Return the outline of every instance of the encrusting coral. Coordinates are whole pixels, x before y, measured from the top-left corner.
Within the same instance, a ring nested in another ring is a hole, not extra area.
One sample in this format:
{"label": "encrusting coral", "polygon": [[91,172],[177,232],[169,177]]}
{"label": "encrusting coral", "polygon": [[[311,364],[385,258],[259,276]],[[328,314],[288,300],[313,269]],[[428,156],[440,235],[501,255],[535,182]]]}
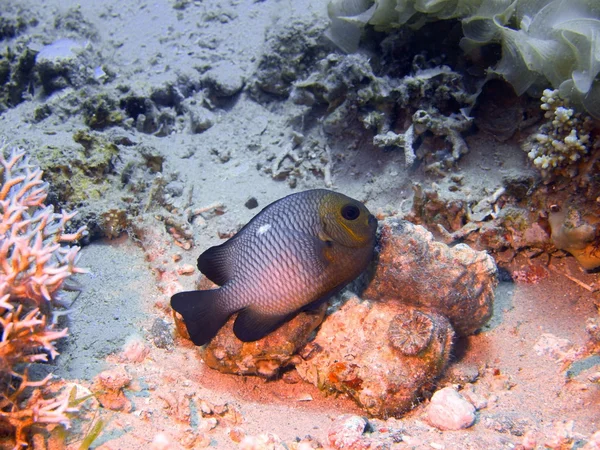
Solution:
{"label": "encrusting coral", "polygon": [[57,329],[49,319],[53,304],[60,299],[60,290],[67,279],[74,274],[86,272],[76,265],[79,247],[68,247],[60,244],[78,241],[87,232],[84,226],[72,234],[65,233],[65,227],[75,213],[55,213],[52,206],[45,206],[49,186],[42,181],[42,170],[31,165],[23,152],[3,144],[0,148],[0,442],[5,443],[6,437],[16,450],[28,445],[27,430],[34,424],[61,424],[68,427],[69,398],[67,394],[46,397],[43,389],[48,386],[51,375],[41,380],[31,380],[28,374],[28,367],[31,363],[47,361],[49,355],[52,359],[58,354],[54,342],[66,336],[68,329]]}

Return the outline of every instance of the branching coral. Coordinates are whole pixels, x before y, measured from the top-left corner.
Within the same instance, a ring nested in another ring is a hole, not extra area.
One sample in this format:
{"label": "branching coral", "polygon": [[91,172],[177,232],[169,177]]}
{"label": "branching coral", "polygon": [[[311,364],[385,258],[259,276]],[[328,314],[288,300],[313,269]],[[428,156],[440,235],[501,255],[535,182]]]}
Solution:
{"label": "branching coral", "polygon": [[0,436],[13,432],[15,450],[27,445],[27,429],[35,423],[68,425],[68,395],[45,398],[43,390],[49,383],[51,376],[39,381],[29,380],[28,367],[30,363],[47,361],[48,357],[54,358],[58,353],[53,342],[67,335],[67,329],[57,329],[47,320],[54,301],[60,300],[60,290],[66,279],[76,273],[86,272],[76,265],[79,247],[64,246],[60,243],[78,241],[86,232],[84,226],[72,234],[65,233],[65,227],[74,214],[54,212],[53,207],[44,205],[48,190],[47,184],[42,181],[42,170],[31,165],[23,152],[12,148],[9,157],[5,156],[9,149],[4,144],[0,148]]}
{"label": "branching coral", "polygon": [[537,132],[526,142],[524,147],[533,163],[542,173],[543,177],[548,178],[552,175],[561,175],[571,177],[577,174],[574,163],[580,160],[589,153],[593,145],[591,137],[592,119],[587,115],[580,113],[569,107],[569,103],[561,97],[558,90],[545,89],[541,98],[542,102],[541,109],[545,111],[545,118],[549,120],[542,125]]}

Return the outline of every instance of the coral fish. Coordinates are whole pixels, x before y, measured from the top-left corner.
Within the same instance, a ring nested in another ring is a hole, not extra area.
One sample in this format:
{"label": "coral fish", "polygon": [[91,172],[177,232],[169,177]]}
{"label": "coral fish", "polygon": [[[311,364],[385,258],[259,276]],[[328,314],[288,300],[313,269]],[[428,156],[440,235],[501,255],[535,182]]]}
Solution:
{"label": "coral fish", "polygon": [[261,339],[301,311],[314,308],[324,302],[364,271],[373,256],[376,237],[377,220],[362,203],[342,194],[322,189],[316,189],[289,195],[267,206],[235,235],[223,244],[208,249],[198,258],[198,269],[209,279],[221,287],[217,289],[182,292],[172,295],[171,307],[182,316],[192,341],[197,345],[203,345],[210,341],[233,314],[238,313],[233,326],[236,337],[245,343]]}

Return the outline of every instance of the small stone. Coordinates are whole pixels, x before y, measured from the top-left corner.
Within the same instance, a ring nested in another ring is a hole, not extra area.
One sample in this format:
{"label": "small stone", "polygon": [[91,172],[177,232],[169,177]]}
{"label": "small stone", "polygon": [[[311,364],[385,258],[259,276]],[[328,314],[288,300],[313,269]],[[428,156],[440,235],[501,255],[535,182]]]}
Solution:
{"label": "small stone", "polygon": [[206,72],[204,80],[207,84],[211,86],[215,94],[219,96],[228,97],[235,95],[243,88],[244,80],[243,71],[235,64],[229,61],[221,61]]}
{"label": "small stone", "polygon": [[141,363],[145,359],[149,352],[149,349],[141,339],[137,337],[135,337],[128,340],[124,346],[122,351],[119,355],[119,360],[123,362],[137,363]]}
{"label": "small stone", "polygon": [[254,197],[250,197],[245,203],[245,207],[249,209],[253,209],[257,207],[258,207],[258,202],[256,198]]}
{"label": "small stone", "polygon": [[218,420],[215,418],[203,418],[199,420],[198,426],[198,430],[202,432],[206,432],[215,429],[218,424]]}
{"label": "small stone", "polygon": [[194,266],[190,264],[184,264],[177,269],[177,273],[180,275],[192,275],[194,274],[196,270]]}
{"label": "small stone", "polygon": [[231,440],[235,443],[239,443],[243,440],[246,435],[245,431],[242,428],[238,427],[234,427],[229,430],[229,436]]}
{"label": "small stone", "polygon": [[130,383],[132,379],[127,373],[124,368],[118,366],[118,368],[102,371],[97,377],[97,381],[104,387],[108,390],[121,390]]}
{"label": "small stone", "polygon": [[174,344],[174,340],[171,331],[171,326],[161,318],[157,318],[154,322],[151,328],[150,332],[154,343],[158,348],[167,349],[171,349]]}
{"label": "small stone", "polygon": [[199,403],[199,408],[203,416],[204,415],[209,415],[213,413],[213,406],[205,400],[201,400]]}
{"label": "small stone", "polygon": [[473,384],[466,384],[464,388],[461,391],[461,395],[468,401],[478,410],[486,408],[488,404],[487,398],[476,391]]}
{"label": "small stone", "polygon": [[239,450],[285,450],[287,447],[284,446],[280,438],[276,435],[272,433],[266,433],[256,436],[248,436],[244,437],[242,441],[238,445]]}
{"label": "small stone", "polygon": [[130,412],[132,409],[131,401],[124,395],[123,388],[129,384],[132,380],[123,367],[107,370],[102,372],[95,378],[93,391],[98,393],[96,396],[101,405],[105,408],[114,411]]}
{"label": "small stone", "polygon": [[475,422],[475,407],[470,403],[459,393],[451,387],[447,387],[435,392],[427,408],[427,416],[430,423],[437,428],[443,430],[458,430],[470,427]]}
{"label": "small stone", "polygon": [[201,106],[198,106],[193,108],[189,108],[190,128],[191,133],[196,134],[202,133],[210,128],[214,125],[216,119],[215,114],[211,111]]}
{"label": "small stone", "polygon": [[164,433],[158,433],[154,438],[149,447],[153,450],[168,450],[173,448],[173,444],[169,436]]}
{"label": "small stone", "polygon": [[361,416],[351,415],[342,415],[337,418],[328,431],[328,442],[334,449],[357,448],[363,438],[363,434],[368,424],[367,420]]}

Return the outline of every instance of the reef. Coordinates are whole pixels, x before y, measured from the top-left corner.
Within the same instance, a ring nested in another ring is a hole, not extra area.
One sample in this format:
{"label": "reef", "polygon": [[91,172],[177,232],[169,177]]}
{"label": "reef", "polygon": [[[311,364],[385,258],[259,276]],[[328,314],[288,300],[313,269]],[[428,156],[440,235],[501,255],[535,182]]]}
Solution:
{"label": "reef", "polygon": [[386,32],[405,25],[417,30],[428,23],[455,19],[461,21],[464,36],[461,41],[461,46],[467,53],[474,54],[489,44],[499,44],[502,49],[502,56],[492,70],[512,84],[517,94],[521,95],[537,84],[545,82],[560,90],[562,96],[580,104],[592,115],[600,119],[600,82],[596,79],[600,70],[600,59],[595,51],[598,40],[596,32],[600,22],[600,16],[593,0],[580,0],[567,4],[559,0],[545,0],[533,3],[527,0],[510,1],[506,0],[498,1],[478,0],[466,1],[446,0],[438,2],[402,1],[366,1],[332,0],[328,9],[332,23],[328,34],[338,46],[349,52],[356,51],[363,31],[367,26]]}
{"label": "reef", "polygon": [[[472,119],[467,114],[475,103],[474,86],[467,87],[463,75],[438,61],[428,60],[420,53],[415,54],[412,61],[400,67],[386,48],[394,44],[382,42],[382,61],[374,62],[365,54],[342,55],[332,54],[318,63],[317,70],[294,84],[293,99],[296,103],[307,105],[314,109],[322,105],[327,105],[327,112],[323,120],[324,132],[333,135],[347,133],[350,124],[355,123],[373,132],[373,145],[382,148],[400,148],[404,153],[406,166],[411,166],[418,160],[425,161],[429,170],[451,166],[469,151],[461,134],[471,129]],[[401,41],[394,45],[407,44]]]}

